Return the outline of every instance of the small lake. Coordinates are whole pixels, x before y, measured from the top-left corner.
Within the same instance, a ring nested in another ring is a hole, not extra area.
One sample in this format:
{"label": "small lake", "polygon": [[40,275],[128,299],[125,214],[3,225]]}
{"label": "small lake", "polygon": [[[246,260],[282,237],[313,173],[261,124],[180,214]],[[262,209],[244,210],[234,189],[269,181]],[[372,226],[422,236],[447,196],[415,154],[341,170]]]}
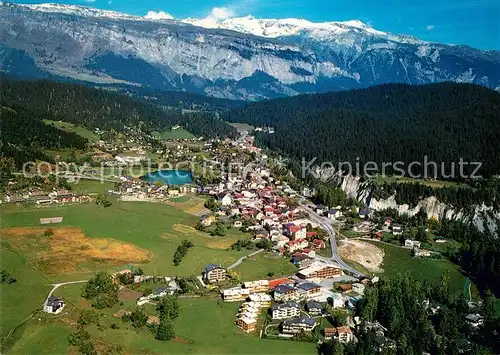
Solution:
{"label": "small lake", "polygon": [[191,171],[187,170],[160,170],[153,172],[143,176],[140,178],[149,182],[153,182],[160,181],[168,185],[180,185],[192,183],[192,176]]}

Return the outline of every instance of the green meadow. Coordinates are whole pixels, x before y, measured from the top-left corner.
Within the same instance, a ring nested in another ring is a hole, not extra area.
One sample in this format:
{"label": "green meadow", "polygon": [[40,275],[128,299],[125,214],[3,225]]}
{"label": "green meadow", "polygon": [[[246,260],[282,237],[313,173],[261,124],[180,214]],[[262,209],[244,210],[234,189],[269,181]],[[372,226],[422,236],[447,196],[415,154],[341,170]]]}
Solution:
{"label": "green meadow", "polygon": [[86,128],[72,124],[73,123],[58,121],[45,120],[43,121],[47,124],[52,125],[58,128],[69,132],[73,132],[87,139],[91,142],[95,142],[99,140],[99,137],[92,131]]}
{"label": "green meadow", "polygon": [[[237,239],[249,238],[249,235],[235,230],[228,230],[228,235],[223,237],[214,237],[198,231],[193,228],[198,219],[171,206],[165,204],[141,202],[124,202],[114,201],[112,207],[106,208],[92,203],[69,206],[32,207],[22,208],[14,206],[0,206],[0,212],[2,216],[2,227],[40,227],[39,218],[44,217],[63,217],[63,223],[49,226],[54,228],[71,226],[82,229],[88,238],[110,238],[132,244],[147,251],[151,254],[150,262],[140,266],[149,274],[173,276],[188,276],[200,274],[208,263],[216,263],[227,266],[242,256],[251,252],[247,250],[238,251],[226,250]],[[173,266],[172,259],[177,247],[184,238],[192,241],[194,245],[183,259],[179,266]],[[69,273],[57,276],[57,280],[78,280],[95,270],[91,269],[85,269],[85,265],[73,275]],[[119,269],[129,265],[120,265],[111,269]],[[26,257],[30,256],[28,251],[22,251],[27,253]]]}
{"label": "green meadow", "polygon": [[[398,274],[407,272],[415,279],[422,282],[427,279],[431,284],[438,282],[443,274],[447,274],[450,291],[455,292],[464,292],[465,277],[461,272],[459,266],[445,259],[436,260],[432,259],[421,259],[413,258],[410,250],[376,242],[370,242],[383,250],[385,254],[382,266],[384,270],[383,276],[391,277]],[[476,288],[472,285],[472,295],[474,298],[478,294]]]}
{"label": "green meadow", "polygon": [[45,354],[49,355],[60,354],[66,354],[68,350],[68,336],[73,332],[69,325],[60,323],[48,324],[36,324],[33,322],[27,325],[21,338],[12,348],[9,353],[14,354]]}
{"label": "green meadow", "polygon": [[108,328],[101,332],[94,326],[88,327],[93,339],[105,341],[109,344],[120,345],[131,353],[174,354],[278,354],[282,353],[295,354],[311,354],[315,352],[316,344],[310,343],[279,340],[260,339],[258,333],[246,334],[238,329],[234,322],[241,302],[223,303],[217,300],[200,298],[179,299],[180,307],[179,317],[175,321],[175,328],[176,338],[171,341],[163,342],[155,340],[153,334],[146,330],[136,331],[119,321],[114,321],[121,326],[119,330]]}
{"label": "green meadow", "polygon": [[13,250],[8,243],[0,239],[0,269],[5,269],[16,278],[17,282],[10,284],[0,283],[0,307],[1,311],[0,330],[0,338],[2,338],[14,327],[19,324],[29,316],[34,311],[42,308],[45,297],[51,288],[47,279],[30,265],[29,259]]}
{"label": "green meadow", "polygon": [[157,132],[153,132],[153,136],[163,139],[167,140],[180,139],[189,139],[196,138],[195,136],[183,128],[177,128],[179,129],[169,131]]}
{"label": "green meadow", "polygon": [[232,270],[240,275],[241,280],[245,281],[270,278],[269,272],[272,272],[272,278],[283,276],[290,276],[297,272],[297,267],[290,262],[287,258],[281,257],[277,257],[261,253],[246,259],[244,259],[242,263]]}

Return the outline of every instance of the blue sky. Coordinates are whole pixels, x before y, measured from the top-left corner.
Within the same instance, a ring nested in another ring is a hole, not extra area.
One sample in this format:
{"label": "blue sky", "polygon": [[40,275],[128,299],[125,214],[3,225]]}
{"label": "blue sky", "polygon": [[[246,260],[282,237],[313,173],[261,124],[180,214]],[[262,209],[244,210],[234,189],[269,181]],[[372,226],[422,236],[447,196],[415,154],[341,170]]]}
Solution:
{"label": "blue sky", "polygon": [[[177,0],[173,1],[159,0],[72,0],[58,1],[50,0],[54,2],[84,5],[144,16],[148,11],[164,11],[177,18],[195,17],[200,18],[208,16],[214,8],[225,8],[231,13],[237,16],[244,16],[251,14],[258,18],[277,18],[294,17],[303,18],[313,21],[340,21],[358,19],[382,31],[404,34],[410,34],[424,40],[457,44],[464,44],[483,49],[500,49],[500,0],[334,0],[205,0]],[[45,2],[34,0],[21,0],[18,2],[29,3]]]}

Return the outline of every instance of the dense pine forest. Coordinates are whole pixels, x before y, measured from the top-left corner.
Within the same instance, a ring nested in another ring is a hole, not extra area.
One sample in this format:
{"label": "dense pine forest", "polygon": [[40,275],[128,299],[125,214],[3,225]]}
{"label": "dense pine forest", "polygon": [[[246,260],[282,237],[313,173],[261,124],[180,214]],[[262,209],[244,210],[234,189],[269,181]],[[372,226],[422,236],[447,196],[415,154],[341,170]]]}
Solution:
{"label": "dense pine forest", "polygon": [[170,91],[152,90],[148,88],[143,88],[139,87],[135,88],[127,86],[125,89],[118,89],[119,92],[143,98],[159,106],[163,106],[174,107],[189,110],[193,110],[209,112],[214,112],[224,110],[240,108],[245,106],[246,102],[237,100],[233,100],[213,97],[200,95],[192,93],[177,91]]}
{"label": "dense pine forest", "polygon": [[2,88],[0,103],[7,107],[20,107],[29,112],[35,117],[42,117],[69,122],[92,129],[96,128],[122,130],[124,125],[131,126],[140,126],[145,129],[156,130],[167,129],[176,124],[188,127],[192,133],[209,137],[235,135],[236,131],[229,125],[216,118],[216,114],[200,113],[182,114],[181,109],[173,109],[165,110],[144,100],[102,89],[94,89],[80,85],[68,83],[59,83],[47,80],[21,81],[10,80],[2,76],[0,83]]}
{"label": "dense pine forest", "polygon": [[51,125],[44,124],[43,120],[70,122],[92,130],[96,128],[122,131],[124,126],[139,127],[145,132],[157,130],[165,130],[177,124],[184,126],[193,134],[207,138],[237,136],[236,130],[228,124],[217,118],[216,114],[208,112],[192,112],[183,114],[181,109],[163,109],[144,100],[106,90],[96,89],[70,83],[59,83],[47,80],[19,81],[10,80],[4,77],[0,77],[1,130],[0,152],[3,157],[13,157],[17,168],[27,161],[33,161],[37,159],[51,161],[51,158],[42,153],[42,148],[56,149],[67,148],[85,149],[87,140],[73,133],[66,132]]}
{"label": "dense pine forest", "polygon": [[[269,126],[275,128],[275,134],[257,133],[257,141],[262,145],[299,160],[304,157],[308,160],[317,157],[319,162],[355,162],[358,156],[361,164],[371,161],[379,163],[401,161],[407,164],[414,161],[422,162],[426,155],[429,161],[446,162],[445,172],[438,169],[436,177],[442,177],[451,172],[450,162],[458,162],[461,157],[467,162],[484,162],[480,172],[484,176],[496,174],[500,171],[500,93],[470,84],[441,83],[421,86],[413,86],[401,84],[388,84],[365,89],[323,94],[305,95],[288,98],[258,102],[223,114],[223,119],[232,122],[244,122],[256,126]],[[411,170],[415,174],[424,172],[417,166]],[[466,169],[465,173],[471,174],[471,169]]]}
{"label": "dense pine forest", "polygon": [[24,162],[40,160],[51,161],[51,158],[45,155],[40,148],[52,148],[56,149],[69,148],[84,149],[87,143],[86,139],[74,133],[65,131],[44,123],[42,120],[51,116],[34,116],[32,113],[21,108],[11,108],[0,105],[0,130],[1,134],[0,145],[0,156],[13,158],[16,166],[20,168]]}

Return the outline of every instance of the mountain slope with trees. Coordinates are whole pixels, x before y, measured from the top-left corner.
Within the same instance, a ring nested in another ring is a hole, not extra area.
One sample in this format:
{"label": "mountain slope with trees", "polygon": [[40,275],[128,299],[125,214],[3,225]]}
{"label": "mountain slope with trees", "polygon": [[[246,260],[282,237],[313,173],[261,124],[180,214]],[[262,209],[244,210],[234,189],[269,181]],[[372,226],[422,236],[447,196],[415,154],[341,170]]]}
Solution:
{"label": "mountain slope with trees", "polygon": [[12,163],[19,169],[23,163],[30,161],[43,160],[52,160],[42,152],[42,148],[49,148],[56,149],[69,148],[84,149],[88,141],[75,133],[65,131],[50,125],[45,124],[42,120],[49,116],[45,115],[36,116],[29,111],[18,108],[13,109],[0,104],[0,130],[1,134],[0,139],[0,156],[3,158],[13,158]]}
{"label": "mountain slope with trees", "polygon": [[167,130],[176,125],[181,125],[195,135],[207,138],[237,136],[236,130],[231,126],[217,117],[216,113],[206,112],[191,112],[183,115],[182,109],[164,109],[144,100],[127,95],[70,83],[62,83],[46,80],[17,81],[0,76],[0,104],[1,124],[0,156],[14,158],[14,164],[19,168],[24,162],[39,160],[52,161],[52,159],[43,153],[43,149],[62,149],[66,148],[85,149],[88,140],[76,134],[59,129],[52,125],[45,124],[43,120],[68,122],[93,130],[97,128],[122,132],[125,126],[137,128],[146,133],[150,132]]}
{"label": "mountain slope with trees", "polygon": [[62,83],[46,80],[37,80],[19,81],[1,77],[0,82],[2,89],[0,100],[1,104],[8,107],[22,107],[24,111],[28,111],[35,117],[42,117],[56,121],[60,120],[89,128],[111,129],[122,131],[124,126],[137,126],[146,131],[163,130],[178,124],[188,128],[193,134],[212,138],[218,136],[222,137],[236,135],[236,130],[232,127],[218,119],[215,114],[204,112],[197,112],[182,114],[182,109],[163,109],[145,100],[106,90],[90,88],[86,86],[69,83]]}
{"label": "mountain slope with trees", "polygon": [[[225,121],[246,123],[256,126],[269,126],[275,128],[275,134],[257,133],[257,142],[266,147],[293,158],[310,160],[317,157],[319,162],[356,162],[358,157],[361,164],[370,161],[380,163],[401,161],[407,164],[414,161],[422,162],[425,155],[431,161],[446,163],[444,175],[438,168],[437,178],[451,173],[450,162],[458,163],[460,158],[467,162],[484,162],[480,174],[491,175],[500,172],[500,93],[478,86],[467,84],[443,83],[419,86],[392,84],[335,93],[306,95],[254,103],[243,108],[224,113],[222,117]],[[413,173],[422,173],[421,169],[414,167]],[[472,167],[464,172],[472,173]]]}

